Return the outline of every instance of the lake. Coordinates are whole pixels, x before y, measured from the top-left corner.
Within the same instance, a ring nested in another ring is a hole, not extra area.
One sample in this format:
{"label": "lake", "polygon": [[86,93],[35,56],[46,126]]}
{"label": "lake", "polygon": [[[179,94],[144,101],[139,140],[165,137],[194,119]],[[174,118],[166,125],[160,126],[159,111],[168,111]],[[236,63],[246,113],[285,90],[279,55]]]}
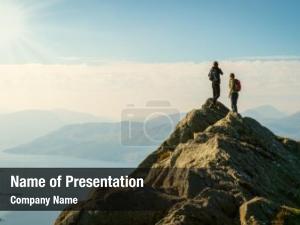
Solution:
{"label": "lake", "polygon": [[131,168],[137,166],[137,162],[132,162],[130,163],[125,161],[119,162],[107,161],[103,161],[99,159],[92,160],[72,157],[47,155],[15,154],[11,154],[0,150],[0,167],[78,167],[97,167],[101,168],[105,167],[116,168],[127,168],[127,167]]}

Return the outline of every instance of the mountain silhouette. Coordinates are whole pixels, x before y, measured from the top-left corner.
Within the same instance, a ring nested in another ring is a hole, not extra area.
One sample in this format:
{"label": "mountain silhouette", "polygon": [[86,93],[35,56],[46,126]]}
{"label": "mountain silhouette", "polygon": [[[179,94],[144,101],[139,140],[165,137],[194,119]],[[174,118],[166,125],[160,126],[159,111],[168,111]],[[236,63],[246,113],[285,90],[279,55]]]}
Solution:
{"label": "mountain silhouette", "polygon": [[281,135],[282,136],[287,136],[293,138],[297,140],[300,140],[300,112],[297,112],[293,114],[279,119],[274,119],[264,123],[264,124],[277,134]]}
{"label": "mountain silhouette", "polygon": [[[241,116],[231,112],[219,102],[216,107],[210,108],[211,98],[199,109],[192,110],[179,122],[171,135],[152,153],[147,157],[131,175],[133,177],[143,177],[148,188],[144,189],[97,190],[91,194],[89,200],[82,202],[79,210],[65,210],[57,219],[54,225],[99,225],[103,224],[116,225],[140,225],[144,224],[169,225],[229,225],[300,224],[300,142],[277,136],[253,119]],[[91,204],[95,205],[113,207],[128,205],[128,210],[122,211],[89,210]],[[130,210],[130,206],[140,206],[144,209],[159,205],[159,210]]]}
{"label": "mountain silhouette", "polygon": [[28,142],[34,139],[47,134],[69,124],[80,123],[94,122],[103,121],[102,119],[92,115],[84,113],[70,111],[64,110],[24,110],[11,113],[3,114],[0,115],[0,150],[4,149],[14,147]]}
{"label": "mountain silhouette", "polygon": [[249,109],[244,112],[243,113],[244,116],[251,117],[261,122],[262,121],[268,121],[274,119],[279,119],[284,117],[288,115],[287,114],[270,105],[263,105],[250,109]]}
{"label": "mountain silhouette", "polygon": [[[90,159],[98,159],[110,161],[132,161],[137,165],[153,148],[158,146],[162,140],[166,138],[174,128],[179,119],[180,115],[177,115],[168,115],[171,117],[173,116],[175,121],[174,126],[165,118],[158,117],[150,120],[147,123],[147,133],[156,140],[149,142],[149,138],[143,134],[144,123],[134,121],[130,123],[130,130],[125,129],[121,131],[122,124],[127,122],[110,122],[88,123],[67,125],[59,129],[37,138],[25,144],[19,145],[12,148],[8,148],[3,151],[8,153],[23,154],[61,155]],[[131,145],[122,144],[122,141],[126,141],[125,138],[121,138],[122,135],[126,137],[129,136],[129,132],[133,136],[135,148],[132,148]]]}

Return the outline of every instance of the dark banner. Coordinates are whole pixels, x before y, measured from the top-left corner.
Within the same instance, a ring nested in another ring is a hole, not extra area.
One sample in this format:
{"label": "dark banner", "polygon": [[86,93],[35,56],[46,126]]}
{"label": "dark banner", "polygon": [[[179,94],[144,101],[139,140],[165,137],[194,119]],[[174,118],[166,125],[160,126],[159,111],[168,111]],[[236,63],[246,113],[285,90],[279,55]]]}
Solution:
{"label": "dark banner", "polygon": [[128,168],[39,168],[2,168],[0,171],[0,210],[10,211],[13,210],[23,211],[32,210],[62,210],[68,207],[74,209],[85,204],[88,199],[95,193],[94,197],[99,199],[99,205],[94,205],[87,206],[91,209],[101,209],[105,210],[115,208],[121,210],[129,207],[123,204],[120,208],[105,202],[105,196],[99,194],[101,191],[105,195],[111,196],[118,192],[128,192],[140,191],[144,192],[147,188],[143,178],[129,176],[134,169]]}
{"label": "dark banner", "polygon": [[[0,168],[0,210],[5,211],[46,211],[71,210],[80,210],[78,209],[110,211],[113,210],[160,210],[180,200],[176,198],[176,192],[184,190],[184,185],[180,180],[184,174],[191,178],[191,171],[187,169],[184,173],[181,169],[158,169],[108,168]],[[162,182],[162,178],[168,174],[168,183]],[[173,170],[167,174],[167,170]]]}

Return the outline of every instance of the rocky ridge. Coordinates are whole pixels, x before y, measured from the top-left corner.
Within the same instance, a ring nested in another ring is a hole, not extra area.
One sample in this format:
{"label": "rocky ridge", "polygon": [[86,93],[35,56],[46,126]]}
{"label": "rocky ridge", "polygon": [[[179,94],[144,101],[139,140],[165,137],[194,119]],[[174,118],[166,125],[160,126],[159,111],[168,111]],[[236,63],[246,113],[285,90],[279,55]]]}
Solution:
{"label": "rocky ridge", "polygon": [[[200,109],[192,110],[180,121],[171,135],[160,147],[146,158],[133,173],[132,176],[143,177],[150,188],[141,192],[137,190],[102,191],[98,190],[92,194],[89,200],[83,203],[80,211],[64,211],[55,222],[56,225],[96,225],[107,224],[112,225],[125,224],[188,225],[229,225],[300,224],[300,144],[295,141],[277,136],[253,119],[240,116],[231,112],[219,102],[216,107],[210,108],[210,99]],[[87,210],[89,204],[106,204],[115,205],[124,204],[125,199],[127,205],[160,205],[161,211],[93,211]]]}

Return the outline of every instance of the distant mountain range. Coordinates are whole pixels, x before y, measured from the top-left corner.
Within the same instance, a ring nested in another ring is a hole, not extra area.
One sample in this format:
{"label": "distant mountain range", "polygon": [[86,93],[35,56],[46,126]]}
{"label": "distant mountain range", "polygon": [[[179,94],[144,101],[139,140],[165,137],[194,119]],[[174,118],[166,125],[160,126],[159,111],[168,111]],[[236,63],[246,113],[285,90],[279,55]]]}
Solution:
{"label": "distant mountain range", "polygon": [[[146,123],[140,122],[133,122],[129,123],[125,121],[113,123],[112,122],[100,123],[89,123],[69,125],[66,126],[34,140],[26,144],[20,145],[16,147],[5,150],[5,152],[13,153],[32,154],[46,154],[65,155],[84,158],[97,159],[112,161],[121,161],[119,160],[132,161],[140,160],[146,155],[164,139],[169,135],[180,118],[180,115],[170,115],[170,118],[161,117],[152,119]],[[170,124],[169,118],[175,122]]]}
{"label": "distant mountain range", "polygon": [[[146,126],[141,122],[132,122],[129,130],[127,122],[92,122],[98,120],[98,117],[84,114],[78,114],[71,112],[58,113],[58,112],[29,111],[20,113],[18,117],[15,115],[11,117],[10,123],[6,120],[6,125],[1,127],[0,143],[3,144],[3,137],[14,138],[22,143],[16,147],[8,148],[4,151],[9,153],[63,155],[95,159],[114,161],[137,161],[143,158],[156,146],[169,135],[179,120],[184,114],[169,116],[174,123],[172,125],[166,118],[160,117],[154,118],[147,122]],[[300,112],[292,115],[287,115],[271,106],[261,106],[242,113],[245,116],[253,117],[278,135],[289,137],[300,140]],[[8,128],[11,123],[13,128],[5,132],[4,127]],[[62,125],[74,122],[81,123],[79,124]],[[0,116],[0,125],[4,123]],[[147,131],[145,136],[145,126]],[[15,131],[17,135],[12,135]],[[28,140],[26,144],[24,140]]]}
{"label": "distant mountain range", "polygon": [[278,135],[289,137],[295,139],[300,140],[300,112],[295,113],[291,115],[287,115],[286,113],[282,112],[275,108],[269,105],[265,105],[259,107],[248,110],[242,113],[244,116],[248,116],[253,118],[257,120]]}
{"label": "distant mountain range", "polygon": [[278,135],[290,137],[297,140],[300,140],[300,112],[296,113],[295,113],[289,116],[284,117],[279,119],[266,122],[265,125],[269,128],[274,132],[278,134]]}
{"label": "distant mountain range", "polygon": [[12,113],[0,114],[0,149],[2,149],[26,143],[38,137],[45,135],[66,125],[71,124],[77,123],[96,122],[103,121],[103,119],[90,114],[84,113],[75,112],[66,110],[55,110],[51,111],[43,110],[25,110]]}
{"label": "distant mountain range", "polygon": [[251,117],[256,119],[257,120],[265,121],[268,120],[278,119],[287,116],[287,114],[281,111],[270,105],[264,105],[251,109],[244,111],[246,112],[241,113],[245,116]]}

